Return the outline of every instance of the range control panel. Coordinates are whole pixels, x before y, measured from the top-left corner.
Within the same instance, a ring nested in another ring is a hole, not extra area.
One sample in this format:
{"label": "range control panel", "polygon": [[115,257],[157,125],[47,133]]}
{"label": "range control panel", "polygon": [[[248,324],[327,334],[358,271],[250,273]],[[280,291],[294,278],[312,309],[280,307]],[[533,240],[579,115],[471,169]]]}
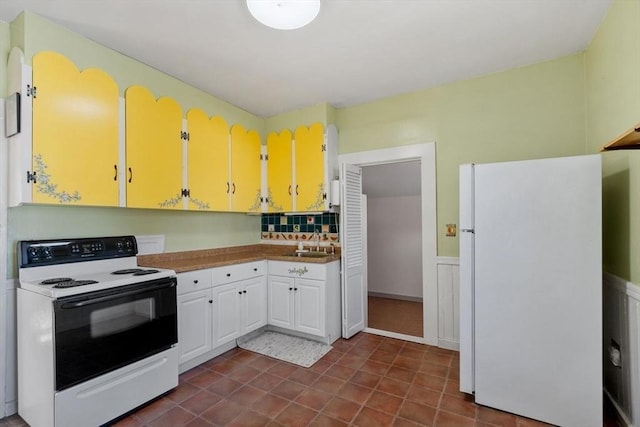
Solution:
{"label": "range control panel", "polygon": [[73,239],[40,240],[22,241],[18,243],[19,264],[21,268],[77,262],[133,256],[137,254],[137,244],[134,236],[119,236],[117,237],[83,238]]}

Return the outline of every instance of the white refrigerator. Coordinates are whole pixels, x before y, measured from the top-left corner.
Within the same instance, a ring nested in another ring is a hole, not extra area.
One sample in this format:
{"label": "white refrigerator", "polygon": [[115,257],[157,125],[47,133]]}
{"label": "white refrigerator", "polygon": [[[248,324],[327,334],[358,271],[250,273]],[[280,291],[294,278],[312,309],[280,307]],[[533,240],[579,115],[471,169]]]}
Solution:
{"label": "white refrigerator", "polygon": [[602,358],[601,160],[599,154],[573,157],[460,166],[460,391],[474,394],[476,403],[560,426],[601,427],[603,419]]}

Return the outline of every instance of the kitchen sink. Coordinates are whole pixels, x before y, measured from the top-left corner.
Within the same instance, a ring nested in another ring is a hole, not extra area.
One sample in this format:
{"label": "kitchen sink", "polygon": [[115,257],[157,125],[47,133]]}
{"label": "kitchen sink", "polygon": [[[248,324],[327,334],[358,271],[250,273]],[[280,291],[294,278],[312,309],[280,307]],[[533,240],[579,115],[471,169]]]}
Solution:
{"label": "kitchen sink", "polygon": [[329,253],[319,252],[296,252],[292,255],[295,256],[299,257],[318,258],[323,258],[328,257],[333,255]]}

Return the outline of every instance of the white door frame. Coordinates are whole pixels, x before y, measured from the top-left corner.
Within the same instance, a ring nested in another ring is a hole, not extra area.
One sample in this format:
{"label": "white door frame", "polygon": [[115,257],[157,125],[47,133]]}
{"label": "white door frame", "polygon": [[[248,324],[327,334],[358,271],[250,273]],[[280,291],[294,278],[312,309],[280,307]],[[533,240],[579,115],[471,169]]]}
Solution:
{"label": "white door frame", "polygon": [[416,160],[421,161],[422,257],[423,315],[423,342],[430,345],[438,345],[438,309],[437,278],[437,236],[436,203],[435,145],[434,141],[418,144],[338,155],[339,164],[345,163],[360,166],[368,166]]}

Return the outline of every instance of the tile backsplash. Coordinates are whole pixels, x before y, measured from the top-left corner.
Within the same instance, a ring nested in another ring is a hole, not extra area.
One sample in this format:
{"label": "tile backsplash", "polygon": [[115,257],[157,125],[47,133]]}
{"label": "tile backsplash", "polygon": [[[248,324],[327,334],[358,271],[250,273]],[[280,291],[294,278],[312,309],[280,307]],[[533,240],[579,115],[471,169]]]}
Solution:
{"label": "tile backsplash", "polygon": [[320,237],[320,242],[325,244],[332,243],[336,244],[339,240],[339,217],[337,213],[306,214],[290,215],[284,215],[280,213],[263,214],[261,222],[261,236],[262,240],[277,241],[292,241],[293,244],[299,240],[306,241],[312,241],[314,232],[318,233]]}

